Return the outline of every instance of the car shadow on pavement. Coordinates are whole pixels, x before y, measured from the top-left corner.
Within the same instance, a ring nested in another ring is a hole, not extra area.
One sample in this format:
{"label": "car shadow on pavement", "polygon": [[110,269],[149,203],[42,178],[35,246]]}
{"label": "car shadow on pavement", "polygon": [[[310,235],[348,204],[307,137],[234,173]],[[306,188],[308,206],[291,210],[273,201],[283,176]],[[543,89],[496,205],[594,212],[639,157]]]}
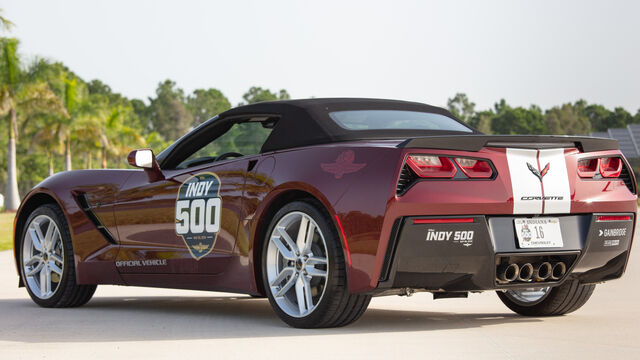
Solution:
{"label": "car shadow on pavement", "polygon": [[305,330],[291,328],[279,320],[270,307],[268,300],[240,296],[236,297],[103,297],[95,298],[83,307],[71,309],[45,309],[37,306],[27,299],[0,299],[0,306],[3,325],[0,329],[0,341],[13,341],[34,343],[55,342],[91,342],[241,338],[304,335],[348,334],[405,331],[425,331],[476,328],[507,323],[525,323],[542,321],[535,318],[525,318],[508,313],[502,314],[461,314],[442,312],[393,310],[370,308],[357,323],[341,328]]}

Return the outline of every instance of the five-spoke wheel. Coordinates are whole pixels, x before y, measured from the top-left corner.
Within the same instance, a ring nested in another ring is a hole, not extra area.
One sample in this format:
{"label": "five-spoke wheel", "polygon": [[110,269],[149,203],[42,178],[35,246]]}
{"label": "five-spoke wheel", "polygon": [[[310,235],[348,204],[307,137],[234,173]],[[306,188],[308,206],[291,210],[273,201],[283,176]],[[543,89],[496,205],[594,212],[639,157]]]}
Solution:
{"label": "five-spoke wheel", "polygon": [[326,287],[328,258],[324,237],[315,221],[307,214],[300,212],[291,212],[280,219],[271,234],[267,250],[267,276],[271,293],[282,310],[292,317],[301,317],[309,314],[315,309],[323,294]]}
{"label": "five-spoke wheel", "polygon": [[64,250],[60,233],[58,227],[52,218],[46,215],[39,215],[32,220],[27,226],[27,230],[24,239],[22,250],[23,271],[26,284],[34,295],[41,299],[48,299],[57,291],[63,274],[64,262]]}
{"label": "five-spoke wheel", "polygon": [[265,237],[262,252],[262,275],[265,292],[274,310],[282,320],[294,327],[309,328],[344,326],[358,319],[366,309],[370,300],[370,296],[349,293],[346,281],[346,267],[342,243],[333,222],[321,205],[312,200],[293,202],[285,205],[274,215]]}
{"label": "five-spoke wheel", "polygon": [[29,294],[33,301],[42,307],[71,307],[83,305],[90,300],[96,289],[96,285],[79,285],[76,281],[73,248],[69,231],[64,214],[56,204],[45,204],[35,209],[29,216],[20,231],[19,257],[21,276]]}

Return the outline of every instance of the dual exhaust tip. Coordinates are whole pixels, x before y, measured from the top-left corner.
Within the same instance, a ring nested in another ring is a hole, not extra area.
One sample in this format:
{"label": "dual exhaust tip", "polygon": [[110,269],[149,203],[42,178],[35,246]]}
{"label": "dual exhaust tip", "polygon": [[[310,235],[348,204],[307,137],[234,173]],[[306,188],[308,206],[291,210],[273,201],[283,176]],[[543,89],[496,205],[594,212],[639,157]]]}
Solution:
{"label": "dual exhaust tip", "polygon": [[526,282],[532,281],[558,280],[565,275],[567,268],[565,262],[558,262],[552,265],[549,261],[535,264],[527,263],[520,265],[513,263],[500,266],[498,270],[497,277],[500,282],[511,282],[515,281]]}

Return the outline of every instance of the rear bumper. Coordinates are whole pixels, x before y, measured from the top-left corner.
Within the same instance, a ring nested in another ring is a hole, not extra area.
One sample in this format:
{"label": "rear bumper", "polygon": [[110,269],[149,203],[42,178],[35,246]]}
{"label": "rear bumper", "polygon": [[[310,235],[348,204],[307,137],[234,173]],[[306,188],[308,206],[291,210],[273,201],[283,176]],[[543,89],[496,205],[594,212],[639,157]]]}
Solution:
{"label": "rear bumper", "polygon": [[[635,213],[600,214],[576,214],[550,217],[559,218],[563,243],[563,247],[526,249],[519,248],[514,225],[514,219],[530,216],[486,216],[482,215],[458,217],[403,217],[396,219],[381,271],[377,291],[401,288],[425,289],[429,291],[475,291],[538,286],[551,286],[559,284],[569,277],[576,278],[582,283],[597,283],[621,277],[625,270],[631,247],[635,226]],[[567,272],[561,277],[553,280],[501,282],[497,278],[497,268],[507,262],[533,262],[566,262]],[[598,215],[615,215],[628,216],[630,220],[598,220]],[[463,217],[465,222],[454,222]],[[414,221],[427,219],[435,221]],[[455,219],[450,221],[441,221],[444,219]]]}

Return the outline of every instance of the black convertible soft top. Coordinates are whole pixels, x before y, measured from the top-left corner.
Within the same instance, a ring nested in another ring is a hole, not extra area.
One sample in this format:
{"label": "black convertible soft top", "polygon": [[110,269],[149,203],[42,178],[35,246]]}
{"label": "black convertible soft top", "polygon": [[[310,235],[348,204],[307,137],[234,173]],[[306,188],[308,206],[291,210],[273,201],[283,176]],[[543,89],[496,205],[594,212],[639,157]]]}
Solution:
{"label": "black convertible soft top", "polygon": [[[398,147],[422,147],[438,149],[454,149],[474,151],[489,145],[503,147],[507,145],[538,148],[547,146],[558,147],[576,146],[584,151],[609,150],[618,149],[617,140],[594,138],[558,136],[487,136],[466,125],[445,109],[421,103],[395,100],[355,98],[317,98],[312,99],[270,101],[241,106],[226,111],[200,125],[178,140],[158,155],[158,161],[162,167],[172,168],[185,158],[184,154],[190,154],[227,131],[236,123],[248,121],[274,122],[273,129],[261,148],[261,153],[304,146],[356,140],[399,139],[404,140]],[[439,114],[450,118],[470,131],[402,129],[351,130],[340,126],[330,117],[330,113],[348,110],[401,110]]]}
{"label": "black convertible soft top", "polygon": [[[477,131],[464,124],[445,109],[420,103],[394,100],[354,98],[317,98],[313,99],[269,101],[251,104],[237,107],[224,112],[201,124],[168,147],[156,157],[162,168],[174,168],[185,158],[185,154],[190,154],[226,132],[236,123],[248,121],[259,121],[267,124],[273,122],[273,129],[261,149],[261,153],[305,146],[343,141],[385,139],[405,139],[422,136],[479,134]],[[470,131],[421,130],[407,129],[352,130],[341,127],[330,117],[329,113],[349,110],[398,110],[433,113],[448,117]]]}
{"label": "black convertible soft top", "polygon": [[218,119],[237,119],[262,117],[277,118],[275,126],[262,148],[262,152],[319,144],[355,140],[380,139],[405,139],[411,137],[422,136],[471,134],[467,132],[433,130],[397,129],[365,130],[349,130],[339,126],[330,118],[329,113],[338,111],[353,110],[399,110],[434,113],[440,114],[455,120],[473,133],[478,133],[457,119],[447,110],[437,107],[420,103],[406,101],[356,98],[316,98],[310,99],[274,101],[256,103],[234,108],[220,114]]}

